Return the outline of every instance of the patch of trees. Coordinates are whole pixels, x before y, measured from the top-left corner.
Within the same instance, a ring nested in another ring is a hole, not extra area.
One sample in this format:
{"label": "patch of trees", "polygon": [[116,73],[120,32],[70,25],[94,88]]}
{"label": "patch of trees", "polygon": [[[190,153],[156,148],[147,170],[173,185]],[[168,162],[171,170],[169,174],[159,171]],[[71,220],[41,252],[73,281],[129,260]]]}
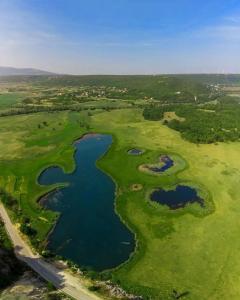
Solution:
{"label": "patch of trees", "polygon": [[171,128],[180,132],[183,138],[195,143],[209,143],[233,141],[238,141],[240,138],[240,108],[239,104],[233,102],[229,103],[220,102],[219,104],[215,105],[197,106],[199,105],[181,105],[171,106],[153,107],[145,109],[143,113],[144,118],[148,120],[162,120],[165,111],[173,111],[180,117],[184,118],[186,121],[180,121],[175,119],[164,123]]}
{"label": "patch of trees", "polygon": [[27,217],[23,217],[22,220],[20,228],[21,232],[22,232],[28,236],[31,237],[35,237],[37,233],[37,231],[31,226],[30,219]]}
{"label": "patch of trees", "polygon": [[37,237],[37,230],[32,226],[31,221],[29,217],[24,216],[22,210],[20,209],[18,200],[4,190],[5,189],[0,188],[0,199],[4,205],[10,209],[14,214],[17,219],[21,225],[20,226],[20,230],[30,238],[31,242],[36,248],[39,246],[39,242],[36,237]]}
{"label": "patch of trees", "polygon": [[4,190],[5,189],[0,188],[0,200],[9,208],[13,211],[16,212],[18,212],[19,204],[18,206],[18,201],[11,195]]}
{"label": "patch of trees", "polygon": [[143,115],[146,120],[150,120],[155,121],[161,120],[164,116],[166,109],[164,106],[154,107],[156,106],[150,106],[152,107],[145,108],[143,111]]}
{"label": "patch of trees", "polygon": [[[46,121],[42,121],[44,122],[38,124],[38,128],[40,129],[45,126],[46,127],[48,127],[48,123]],[[55,128],[54,129],[55,131]]]}

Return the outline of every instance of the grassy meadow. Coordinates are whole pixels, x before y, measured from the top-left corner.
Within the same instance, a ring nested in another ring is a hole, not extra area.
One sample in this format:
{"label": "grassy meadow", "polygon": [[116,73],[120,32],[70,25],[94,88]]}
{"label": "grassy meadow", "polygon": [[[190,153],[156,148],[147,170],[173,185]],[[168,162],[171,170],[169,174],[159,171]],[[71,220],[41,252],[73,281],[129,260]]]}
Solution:
{"label": "grassy meadow", "polygon": [[2,93],[4,94],[0,94],[0,109],[8,108],[21,102],[21,101],[24,97],[24,94],[14,93]]}
{"label": "grassy meadow", "polygon": [[[167,126],[161,121],[144,120],[142,103],[148,105],[151,98],[164,104],[169,99],[174,102],[180,102],[175,93],[183,86],[185,93],[191,93],[188,101],[192,101],[196,91],[205,99],[203,94],[209,92],[200,85],[195,86],[195,78],[189,88],[185,89],[185,81],[177,81],[156,77],[148,79],[142,88],[145,94],[137,89],[144,78],[140,77],[133,78],[126,90],[125,85],[129,78],[123,78],[113,77],[112,81],[117,88],[111,88],[111,81],[103,90],[101,86],[108,81],[109,77],[95,78],[68,78],[69,82],[60,78],[33,83],[36,96],[29,96],[22,105],[39,107],[49,103],[55,107],[69,102],[64,111],[40,112],[27,110],[20,115],[0,116],[0,188],[13,197],[17,202],[12,211],[8,206],[13,221],[20,223],[28,217],[28,222],[35,231],[35,236],[31,238],[32,246],[42,250],[49,232],[58,218],[57,213],[43,209],[37,201],[42,196],[58,186],[40,186],[37,181],[39,174],[49,166],[61,166],[65,172],[72,172],[75,166],[73,141],[88,132],[107,133],[113,136],[113,145],[103,158],[97,162],[98,166],[113,178],[116,184],[116,196],[115,208],[121,219],[135,233],[137,244],[136,250],[128,261],[117,268],[105,272],[126,290],[149,299],[165,300],[172,299],[207,300],[229,299],[240,300],[240,238],[240,204],[239,200],[240,184],[240,142],[221,142],[209,144],[196,144],[184,139],[179,132]],[[173,189],[179,184],[188,185],[195,188],[205,202],[204,208],[197,203],[172,211],[166,207],[149,201],[150,192],[156,188]],[[156,163],[161,154],[170,155],[176,162],[176,166],[159,176],[142,171],[138,168],[145,164],[151,165]],[[66,85],[78,86],[82,81],[87,83],[85,90],[80,93],[77,89],[62,95],[63,91],[56,89],[46,98],[41,85],[48,87]],[[0,110],[17,105],[21,99],[13,93],[9,100],[0,95]],[[71,111],[71,107],[81,103],[81,107],[92,106],[94,110],[78,111]],[[128,155],[128,149],[137,148],[144,150],[142,155]],[[168,120],[176,120],[179,116],[172,111],[163,116]],[[151,93],[160,85],[165,85],[161,92]],[[125,103],[116,101],[125,92]],[[132,105],[129,99],[141,104],[138,108]],[[174,92],[169,92],[174,84]],[[100,99],[95,95],[101,92]],[[109,109],[110,103],[115,109]],[[181,123],[186,119],[180,118]],[[170,88],[167,88],[166,79]],[[92,84],[94,88],[88,89]]]}
{"label": "grassy meadow", "polygon": [[[183,140],[178,133],[157,122],[143,121],[140,111],[129,111],[100,114],[94,117],[94,126],[104,132],[114,133],[115,143],[111,150],[100,163],[101,167],[114,177],[118,185],[118,196],[116,204],[117,210],[123,219],[136,234],[138,242],[137,250],[130,260],[115,271],[113,275],[115,280],[134,292],[148,296],[152,299],[173,299],[181,295],[187,299],[240,299],[240,264],[239,259],[240,241],[238,237],[240,226],[239,214],[240,206],[239,200],[240,162],[238,158],[240,149],[240,143],[223,143],[207,145],[197,145]],[[183,182],[195,187],[199,187],[205,197],[205,209],[196,204],[172,212],[160,205],[151,205],[146,195],[151,187],[162,187],[174,185],[179,182]],[[188,162],[188,167],[182,172],[177,175],[159,177],[138,172],[137,166],[144,161],[152,160],[156,153],[160,154],[162,148],[164,152],[177,153]],[[130,147],[137,147],[148,150],[141,156],[134,157],[126,155],[126,150]],[[145,189],[137,192],[130,191],[129,186],[134,183],[141,183]]]}
{"label": "grassy meadow", "polygon": [[[137,294],[144,295],[145,299],[188,299],[195,300],[240,299],[240,241],[239,237],[240,227],[240,200],[239,191],[240,175],[240,142],[197,145],[182,139],[180,134],[164,125],[159,121],[144,121],[141,109],[123,109],[89,115],[85,112],[70,112],[38,113],[0,118],[0,186],[17,199],[21,214],[30,218],[31,225],[37,232],[34,246],[39,246],[45,239],[57,218],[56,214],[42,208],[37,202],[38,198],[57,186],[44,187],[37,184],[37,179],[42,170],[53,165],[61,166],[66,173],[74,170],[74,150],[73,141],[88,131],[112,134],[114,142],[110,150],[97,164],[115,180],[117,187],[116,210],[122,219],[136,235],[137,249],[129,261],[111,272],[114,281],[119,283],[126,289]],[[205,201],[205,207],[201,208],[197,203],[174,211],[149,201],[149,194],[152,189],[160,187],[170,189],[182,182],[196,188]],[[181,168],[161,176],[139,172],[139,165],[155,163],[161,154],[169,154],[178,157],[183,163]],[[140,156],[131,156],[126,152],[132,148],[139,148],[146,151]],[[143,188],[136,191],[130,189],[133,184],[139,184]],[[13,219],[19,221],[17,214],[12,214]]]}

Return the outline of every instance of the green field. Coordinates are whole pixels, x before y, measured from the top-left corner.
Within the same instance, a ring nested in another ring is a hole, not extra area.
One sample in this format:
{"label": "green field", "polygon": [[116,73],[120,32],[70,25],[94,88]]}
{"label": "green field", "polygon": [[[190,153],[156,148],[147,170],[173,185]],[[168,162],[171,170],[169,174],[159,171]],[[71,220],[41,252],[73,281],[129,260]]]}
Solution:
{"label": "green field", "polygon": [[[54,224],[58,215],[41,207],[37,202],[38,198],[58,186],[38,186],[37,179],[42,170],[50,166],[61,166],[65,172],[71,172],[74,168],[74,140],[88,132],[108,133],[113,136],[113,145],[106,155],[98,162],[98,166],[113,178],[117,186],[116,210],[122,219],[136,235],[137,247],[130,260],[118,268],[106,273],[113,281],[119,284],[127,290],[148,299],[182,299],[197,300],[240,299],[240,241],[239,237],[240,227],[240,198],[238,194],[240,179],[240,140],[224,142],[201,144],[192,143],[179,132],[158,121],[144,120],[142,103],[148,104],[142,99],[140,107],[119,109],[116,104],[112,110],[101,109],[91,98],[91,104],[98,109],[74,112],[67,109],[63,111],[26,113],[19,115],[0,117],[0,187],[4,194],[0,191],[0,196],[8,208],[14,221],[18,224],[28,217],[30,226],[34,229],[35,234],[30,237],[32,243],[37,249],[44,250],[46,236]],[[149,201],[149,193],[156,188],[172,189],[178,184],[188,185],[197,189],[198,193],[205,201],[204,208],[197,204],[192,204],[177,210],[170,210],[166,207]],[[174,158],[177,163],[174,168],[160,176],[140,171],[138,167],[144,164],[154,164],[161,154],[168,154]],[[128,154],[128,150],[133,148],[145,150],[142,155],[134,156]],[[187,115],[187,109],[183,109],[187,123],[199,114]],[[133,185],[142,186],[140,190],[132,190]],[[221,117],[229,113],[224,107]],[[36,89],[36,82],[30,87]],[[9,194],[16,201],[10,201]],[[125,85],[121,82],[117,84],[122,87]],[[195,111],[199,109],[198,105],[194,107]],[[59,78],[58,85],[63,83]],[[115,86],[117,78],[113,78]],[[191,133],[191,125],[187,130]],[[103,78],[99,85],[103,83]]]}
{"label": "green field", "polygon": [[[117,210],[130,227],[136,234],[138,245],[136,253],[129,262],[114,272],[115,280],[120,281],[122,285],[142,294],[143,292],[156,299],[173,299],[173,289],[180,293],[189,292],[186,299],[240,299],[239,280],[240,267],[239,256],[240,242],[238,238],[239,226],[239,198],[237,194],[239,190],[240,163],[238,157],[240,149],[240,143],[234,143],[214,145],[196,145],[182,140],[179,134],[156,122],[143,121],[140,112],[133,111],[123,112],[113,112],[110,118],[106,113],[96,116],[94,125],[105,132],[114,132],[116,138],[114,147],[100,164],[103,168],[113,176],[118,184],[119,196],[117,200]],[[160,206],[150,204],[145,195],[151,187],[168,186],[182,181],[187,182],[191,185],[198,185],[211,194],[204,199],[209,202],[208,208],[201,209],[197,204],[177,211],[170,211]],[[136,165],[158,151],[164,149],[171,152],[178,152],[188,163],[188,168],[176,177],[158,178],[138,172]],[[142,157],[127,157],[125,149],[131,146],[149,149]],[[138,192],[131,192],[128,186],[132,183],[141,183],[145,189]],[[104,126],[106,118],[108,122],[108,127]],[[124,134],[127,129],[128,135]],[[107,128],[111,126],[111,131]]]}
{"label": "green field", "polygon": [[0,109],[4,108],[8,108],[14,105],[15,105],[21,101],[24,97],[25,96],[18,93],[2,93],[4,94],[0,94]]}

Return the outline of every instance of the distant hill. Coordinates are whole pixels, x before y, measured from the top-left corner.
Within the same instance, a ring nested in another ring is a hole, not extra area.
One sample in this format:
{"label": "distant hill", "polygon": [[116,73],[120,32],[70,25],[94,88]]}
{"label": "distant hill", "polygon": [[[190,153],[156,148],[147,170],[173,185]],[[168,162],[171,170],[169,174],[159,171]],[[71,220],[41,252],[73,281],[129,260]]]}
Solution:
{"label": "distant hill", "polygon": [[30,68],[21,68],[5,67],[1,67],[0,65],[0,76],[19,76],[17,75],[26,76],[31,76],[48,75],[55,75],[57,74],[41,70]]}

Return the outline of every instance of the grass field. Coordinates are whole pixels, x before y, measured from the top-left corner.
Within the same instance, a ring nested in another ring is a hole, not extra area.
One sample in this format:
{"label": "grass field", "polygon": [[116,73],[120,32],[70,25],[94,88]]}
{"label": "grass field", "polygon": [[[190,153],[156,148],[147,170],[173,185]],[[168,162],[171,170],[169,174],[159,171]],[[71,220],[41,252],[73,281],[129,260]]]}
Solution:
{"label": "grass field", "polygon": [[[138,245],[136,251],[129,261],[112,272],[113,279],[127,289],[137,294],[143,294],[146,299],[175,299],[183,293],[182,299],[201,300],[240,299],[240,262],[239,258],[240,246],[239,232],[240,228],[240,204],[239,200],[240,166],[239,154],[240,150],[240,143],[222,143],[207,145],[197,145],[183,140],[179,133],[163,125],[158,121],[147,121],[143,119],[141,110],[126,109],[96,114],[90,117],[87,113],[72,113],[68,112],[54,113],[44,113],[0,118],[0,185],[17,198],[20,210],[31,219],[31,224],[37,231],[36,240],[43,241],[57,218],[55,213],[45,210],[36,202],[39,197],[54,187],[42,187],[37,184],[37,177],[43,169],[51,165],[60,165],[67,173],[74,169],[73,153],[74,153],[73,141],[87,131],[113,134],[114,143],[109,152],[98,164],[104,170],[113,177],[117,185],[116,209],[121,217],[135,233]],[[205,208],[201,208],[198,204],[190,205],[182,209],[171,211],[166,207],[150,203],[148,197],[151,190],[158,187],[171,188],[179,183],[183,183],[197,188],[205,200]],[[182,158],[187,163],[179,172],[157,176],[138,171],[139,164],[154,163],[161,153],[170,153]],[[132,156],[126,152],[132,148],[139,148],[145,150],[144,155]],[[131,189],[134,184],[140,185],[143,189],[135,190]]]}
{"label": "grass field", "polygon": [[14,93],[2,93],[4,94],[0,94],[0,109],[4,108],[8,108],[18,103],[24,98],[24,94]]}
{"label": "grass field", "polygon": [[[114,279],[119,282],[125,287],[137,293],[148,295],[153,299],[173,299],[183,294],[185,299],[240,299],[240,264],[239,259],[240,241],[238,237],[240,228],[239,212],[240,208],[239,198],[240,162],[238,158],[240,149],[240,143],[221,143],[217,145],[196,145],[183,140],[178,133],[156,122],[143,121],[140,112],[134,111],[117,111],[110,114],[99,114],[94,119],[95,126],[101,131],[114,133],[115,139],[115,145],[105,158],[100,162],[100,166],[112,175],[118,184],[117,210],[130,227],[136,234],[138,245],[137,251],[130,261],[114,272]],[[195,204],[183,209],[172,211],[157,205],[151,205],[146,196],[151,187],[168,186],[182,181],[193,186],[197,185],[205,191],[205,200],[209,204],[204,210]],[[161,149],[178,154],[188,162],[188,168],[177,176],[163,178],[140,173],[136,168],[140,161],[147,161]],[[130,147],[136,147],[147,150],[144,155],[137,157],[127,156],[125,150]],[[138,192],[131,191],[128,186],[133,183],[141,183],[145,189]]]}

